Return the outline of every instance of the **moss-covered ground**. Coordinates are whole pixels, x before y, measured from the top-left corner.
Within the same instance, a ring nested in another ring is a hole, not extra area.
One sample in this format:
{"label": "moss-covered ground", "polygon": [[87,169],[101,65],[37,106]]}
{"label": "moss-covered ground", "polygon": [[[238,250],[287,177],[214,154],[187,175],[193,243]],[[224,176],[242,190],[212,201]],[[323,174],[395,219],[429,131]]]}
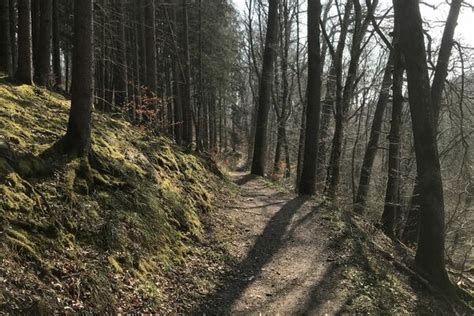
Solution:
{"label": "moss-covered ground", "polygon": [[176,301],[167,290],[171,281],[165,276],[178,267],[186,266],[186,260],[205,260],[207,254],[199,253],[193,245],[203,241],[203,219],[213,212],[217,192],[223,182],[211,169],[217,170],[212,161],[180,150],[169,140],[133,126],[119,117],[114,118],[109,114],[94,113],[92,148],[99,163],[92,167],[87,161],[44,154],[65,132],[70,102],[63,96],[34,86],[14,84],[0,78],[0,310],[5,311],[50,313],[54,311],[65,312],[82,312],[155,311],[166,307],[166,301]]}

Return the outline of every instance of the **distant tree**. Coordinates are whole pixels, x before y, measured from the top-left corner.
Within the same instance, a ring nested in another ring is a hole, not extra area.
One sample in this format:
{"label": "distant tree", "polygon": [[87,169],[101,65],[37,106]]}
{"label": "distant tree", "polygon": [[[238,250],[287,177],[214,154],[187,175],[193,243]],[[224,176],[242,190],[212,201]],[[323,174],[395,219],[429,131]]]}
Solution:
{"label": "distant tree", "polygon": [[393,54],[391,51],[384,73],[377,103],[371,128],[369,140],[364,156],[356,198],[354,206],[354,210],[360,214],[362,214],[365,210],[369,188],[373,165],[379,144],[379,139],[382,129],[385,109],[390,97],[390,89],[392,85],[393,58]]}
{"label": "distant tree", "polygon": [[[115,39],[115,49],[116,57],[115,55],[116,62],[114,68],[114,80],[115,102],[116,105],[121,106],[128,101],[128,71],[127,58],[126,35],[126,20],[124,0],[116,0],[115,5],[118,13],[115,22],[115,30],[116,34]],[[156,90],[156,71],[153,79],[153,74],[151,74],[151,87]],[[150,9],[151,12],[155,12]],[[156,55],[155,60],[156,62]]]}
{"label": "distant tree", "polygon": [[262,68],[260,80],[258,108],[257,112],[255,136],[253,156],[251,171],[251,174],[263,176],[265,173],[266,158],[267,150],[267,135],[268,117],[271,100],[271,91],[273,79],[273,75],[276,53],[275,49],[278,42],[278,14],[279,0],[269,0],[269,5],[266,37]]}
{"label": "distant tree", "polygon": [[16,78],[19,82],[27,84],[33,84],[32,54],[32,47],[31,2],[30,0],[18,0],[18,63],[16,73]]}
{"label": "distant tree", "polygon": [[57,86],[61,86],[62,84],[61,56],[60,45],[60,37],[59,30],[60,26],[59,19],[59,3],[58,5],[59,0],[53,0],[52,7],[52,50],[53,62],[54,84]]}
{"label": "distant tree", "polygon": [[40,40],[40,4],[41,0],[31,0],[31,8],[32,30],[32,41],[33,63],[34,79],[36,79],[38,75],[39,64],[39,60]]}
{"label": "distant tree", "polygon": [[183,25],[182,40],[182,44],[184,56],[184,65],[183,74],[184,88],[182,91],[183,95],[181,100],[183,108],[183,145],[187,148],[191,148],[193,139],[192,119],[191,96],[191,68],[189,40],[188,6],[187,0],[182,0],[182,19]]}
{"label": "distant tree", "polygon": [[146,0],[146,6],[144,7],[145,29],[144,37],[145,42],[146,66],[145,68],[146,72],[146,85],[150,92],[150,96],[152,95],[156,95],[157,91],[157,84],[156,49],[155,10],[155,0]]}
{"label": "distant tree", "polygon": [[11,72],[13,75],[16,71],[17,63],[17,27],[18,23],[17,14],[17,0],[10,0],[9,6],[10,14],[9,21],[10,19],[10,37],[11,49],[12,67]]}
{"label": "distant tree", "polygon": [[40,11],[39,34],[38,62],[37,69],[35,67],[35,82],[43,86],[49,86],[50,82],[51,68],[51,46],[52,24],[52,0],[39,0],[40,4]]}
{"label": "distant tree", "polygon": [[60,142],[61,150],[72,155],[82,157],[87,157],[90,151],[91,133],[91,121],[93,98],[93,66],[94,62],[93,39],[93,0],[74,0],[74,43],[72,67],[71,106],[68,125],[66,134]]}
{"label": "distant tree", "polygon": [[344,6],[344,10],[343,14],[339,13],[341,22],[339,32],[340,32],[336,47],[334,49],[332,42],[330,42],[328,38],[325,38],[331,54],[331,63],[328,76],[328,80],[326,86],[326,91],[325,96],[322,102],[322,108],[319,140],[317,174],[316,176],[320,189],[325,182],[325,169],[330,133],[330,123],[333,116],[333,110],[336,104],[342,102],[343,78],[343,56],[346,45],[346,40],[348,32],[353,5],[353,0],[348,0]]}
{"label": "distant tree", "polygon": [[318,160],[318,147],[321,104],[321,73],[320,28],[319,23],[321,12],[321,4],[319,0],[308,0],[308,56],[308,71],[307,92],[306,125],[304,150],[302,171],[298,188],[300,194],[314,194],[316,186],[316,168]]}
{"label": "distant tree", "polygon": [[0,0],[0,71],[10,75],[12,72],[12,50],[10,28],[10,8],[9,0]]}

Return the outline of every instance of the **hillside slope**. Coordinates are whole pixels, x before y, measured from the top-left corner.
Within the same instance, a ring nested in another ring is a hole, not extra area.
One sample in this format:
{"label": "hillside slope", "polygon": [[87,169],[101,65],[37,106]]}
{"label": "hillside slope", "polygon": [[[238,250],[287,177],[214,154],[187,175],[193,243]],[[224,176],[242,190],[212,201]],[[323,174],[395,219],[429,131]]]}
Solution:
{"label": "hillside slope", "polygon": [[[214,208],[215,194],[223,182],[217,167],[210,160],[182,152],[167,139],[153,135],[109,114],[94,113],[93,122],[93,149],[97,158],[96,166],[92,169],[85,161],[42,155],[66,130],[69,101],[60,95],[32,86],[11,84],[0,78],[0,311],[44,312],[61,311],[149,311],[168,308],[176,300],[167,289],[173,286],[172,279],[163,276],[172,268],[183,264],[183,257],[197,251],[193,245],[203,240],[203,221]],[[198,254],[202,261],[205,254]]]}

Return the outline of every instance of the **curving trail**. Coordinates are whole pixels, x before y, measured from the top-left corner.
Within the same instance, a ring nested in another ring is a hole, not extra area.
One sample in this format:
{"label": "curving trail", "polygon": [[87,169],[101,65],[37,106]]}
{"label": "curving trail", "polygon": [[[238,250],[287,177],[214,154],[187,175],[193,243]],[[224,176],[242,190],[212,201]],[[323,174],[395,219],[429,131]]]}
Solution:
{"label": "curving trail", "polygon": [[301,197],[285,192],[280,192],[260,179],[241,173],[233,173],[232,178],[240,188],[238,197],[226,207],[227,216],[239,233],[231,239],[231,255],[237,258],[238,264],[223,284],[208,296],[204,306],[200,306],[198,312],[208,314],[247,313],[283,314],[336,314],[344,304],[347,293],[336,290],[341,284],[336,284],[339,267],[331,246],[331,231],[325,225],[314,202],[305,197]]}

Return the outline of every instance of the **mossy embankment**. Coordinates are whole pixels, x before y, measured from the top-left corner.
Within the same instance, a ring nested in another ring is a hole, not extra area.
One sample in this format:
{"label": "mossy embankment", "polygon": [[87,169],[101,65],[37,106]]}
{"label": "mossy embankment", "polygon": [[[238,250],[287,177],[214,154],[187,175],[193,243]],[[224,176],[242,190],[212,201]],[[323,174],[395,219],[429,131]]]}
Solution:
{"label": "mossy embankment", "polygon": [[209,170],[218,170],[212,161],[193,154],[183,152],[165,137],[159,137],[108,114],[94,113],[92,147],[101,168],[91,167],[86,161],[55,156],[44,158],[42,154],[65,133],[70,102],[61,95],[29,85],[15,85],[0,78],[0,284],[0,311],[48,312],[110,311],[155,311],[170,297],[166,291],[170,282],[162,273],[184,264],[186,255],[196,250],[193,245],[202,241],[204,233],[203,221],[213,210],[217,193],[224,181],[221,176]]}

